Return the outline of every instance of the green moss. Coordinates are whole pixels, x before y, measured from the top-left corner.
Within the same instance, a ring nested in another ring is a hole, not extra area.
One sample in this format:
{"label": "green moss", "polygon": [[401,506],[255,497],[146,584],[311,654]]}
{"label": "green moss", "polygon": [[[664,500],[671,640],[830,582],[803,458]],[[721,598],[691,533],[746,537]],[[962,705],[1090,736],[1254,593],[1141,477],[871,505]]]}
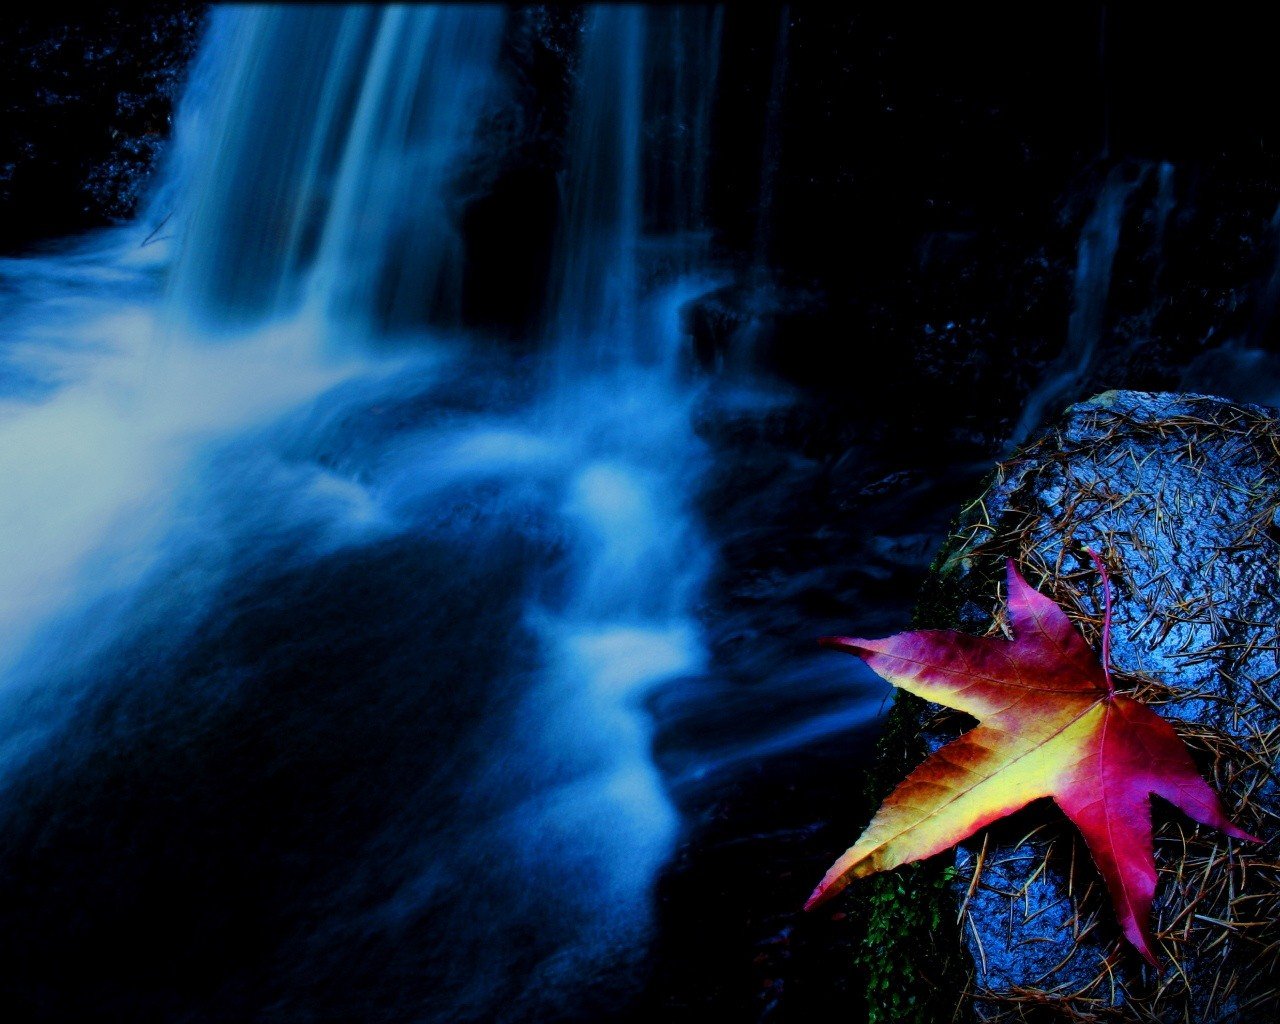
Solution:
{"label": "green moss", "polygon": [[870,1024],[924,1024],[953,1018],[957,993],[958,944],[947,938],[956,914],[949,892],[956,869],[937,860],[912,864],[869,880],[864,897],[868,912],[868,926],[858,955],[867,986],[867,1018]]}

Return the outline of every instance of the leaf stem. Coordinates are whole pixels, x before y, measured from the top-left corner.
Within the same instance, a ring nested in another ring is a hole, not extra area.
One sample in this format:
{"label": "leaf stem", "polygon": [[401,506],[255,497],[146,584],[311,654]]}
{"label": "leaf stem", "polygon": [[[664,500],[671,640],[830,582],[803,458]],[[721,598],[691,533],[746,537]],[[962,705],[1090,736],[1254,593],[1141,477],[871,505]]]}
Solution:
{"label": "leaf stem", "polygon": [[1099,554],[1089,547],[1085,548],[1101,578],[1104,598],[1104,613],[1101,646],[1101,659],[1107,686],[1109,697],[1114,697],[1115,691],[1110,665],[1110,636],[1112,615],[1111,592],[1109,574]]}

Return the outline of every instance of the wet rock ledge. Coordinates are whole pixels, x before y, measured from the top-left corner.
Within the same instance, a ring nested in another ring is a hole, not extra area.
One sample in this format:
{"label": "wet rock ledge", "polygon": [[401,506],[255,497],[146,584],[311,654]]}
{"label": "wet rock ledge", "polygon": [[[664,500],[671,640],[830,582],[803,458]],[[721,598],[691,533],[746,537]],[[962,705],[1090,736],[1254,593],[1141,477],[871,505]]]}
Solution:
{"label": "wet rock ledge", "polygon": [[[995,469],[985,493],[959,515],[952,538],[937,559],[917,612],[918,625],[994,634],[1003,628],[1003,559],[1016,557],[1029,580],[1064,606],[1096,648],[1101,626],[1101,585],[1082,548],[1101,551],[1114,579],[1113,661],[1119,682],[1172,721],[1238,823],[1268,841],[1259,849],[1196,825],[1159,800],[1153,800],[1158,885],[1152,923],[1162,961],[1159,972],[1148,967],[1124,944],[1093,862],[1073,829],[1048,801],[1039,801],[933,861],[867,880],[852,897],[868,921],[859,973],[866,978],[871,1020],[1016,1020],[1271,1021],[1280,1009],[1280,868],[1274,851],[1280,810],[1275,773],[1280,732],[1280,412],[1203,396],[1111,391],[1068,410],[1059,422]],[[964,717],[903,694],[895,705],[884,740],[876,796],[884,796],[921,757],[972,724]]]}

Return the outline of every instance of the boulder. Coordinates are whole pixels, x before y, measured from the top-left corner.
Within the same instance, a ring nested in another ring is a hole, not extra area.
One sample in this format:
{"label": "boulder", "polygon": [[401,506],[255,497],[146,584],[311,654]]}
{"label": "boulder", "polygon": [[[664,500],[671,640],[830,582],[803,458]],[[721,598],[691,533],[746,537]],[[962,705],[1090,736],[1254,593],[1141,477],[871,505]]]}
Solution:
{"label": "boulder", "polygon": [[[917,614],[920,625],[995,634],[1003,628],[1003,597],[998,582],[1005,557],[1015,557],[1030,581],[1063,605],[1096,648],[1101,624],[1101,583],[1084,549],[1101,551],[1114,581],[1112,659],[1117,680],[1174,724],[1239,825],[1269,840],[1280,808],[1274,773],[1280,728],[1280,413],[1202,395],[1110,392],[1069,409],[1060,420],[996,469],[985,493],[959,516],[953,536],[936,563]],[[918,943],[933,950],[932,1006],[959,999],[963,1014],[982,1020],[1272,1021],[1280,1010],[1276,981],[1280,958],[1280,875],[1269,841],[1260,848],[1225,838],[1154,799],[1155,847],[1159,878],[1152,923],[1161,961],[1158,971],[1148,967],[1124,941],[1093,863],[1077,834],[1049,801],[1038,801],[913,873],[896,900],[869,900],[872,936],[884,930],[874,919],[915,900],[931,901],[942,932]],[[972,723],[953,713],[905,697],[895,709],[882,789],[897,784],[904,762],[942,744]]]}

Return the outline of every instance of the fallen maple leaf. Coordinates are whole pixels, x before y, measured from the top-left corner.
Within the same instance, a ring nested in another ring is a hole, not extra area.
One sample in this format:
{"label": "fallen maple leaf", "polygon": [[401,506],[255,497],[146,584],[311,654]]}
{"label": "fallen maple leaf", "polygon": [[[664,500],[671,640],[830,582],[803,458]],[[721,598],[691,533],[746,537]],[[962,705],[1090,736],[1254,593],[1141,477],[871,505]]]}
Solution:
{"label": "fallen maple leaf", "polygon": [[1165,798],[1195,820],[1242,840],[1259,841],[1230,823],[1215,792],[1198,774],[1189,753],[1170,725],[1143,704],[1115,692],[1109,666],[1110,594],[1105,569],[1095,555],[1106,594],[1101,663],[1063,611],[1024,580],[1011,559],[1008,563],[1008,606],[1014,639],[982,638],[947,630],[910,631],[880,641],[828,636],[822,644],[855,654],[893,685],[978,718],[981,724],[931,755],[887,798],[859,840],[832,867],[806,903],[806,910],[838,893],[854,879],[937,854],[1039,797],[1052,797],[1082,833],[1107,886],[1125,936],[1151,964],[1156,964],[1147,928],[1156,880],[1152,843],[1150,794]]}

